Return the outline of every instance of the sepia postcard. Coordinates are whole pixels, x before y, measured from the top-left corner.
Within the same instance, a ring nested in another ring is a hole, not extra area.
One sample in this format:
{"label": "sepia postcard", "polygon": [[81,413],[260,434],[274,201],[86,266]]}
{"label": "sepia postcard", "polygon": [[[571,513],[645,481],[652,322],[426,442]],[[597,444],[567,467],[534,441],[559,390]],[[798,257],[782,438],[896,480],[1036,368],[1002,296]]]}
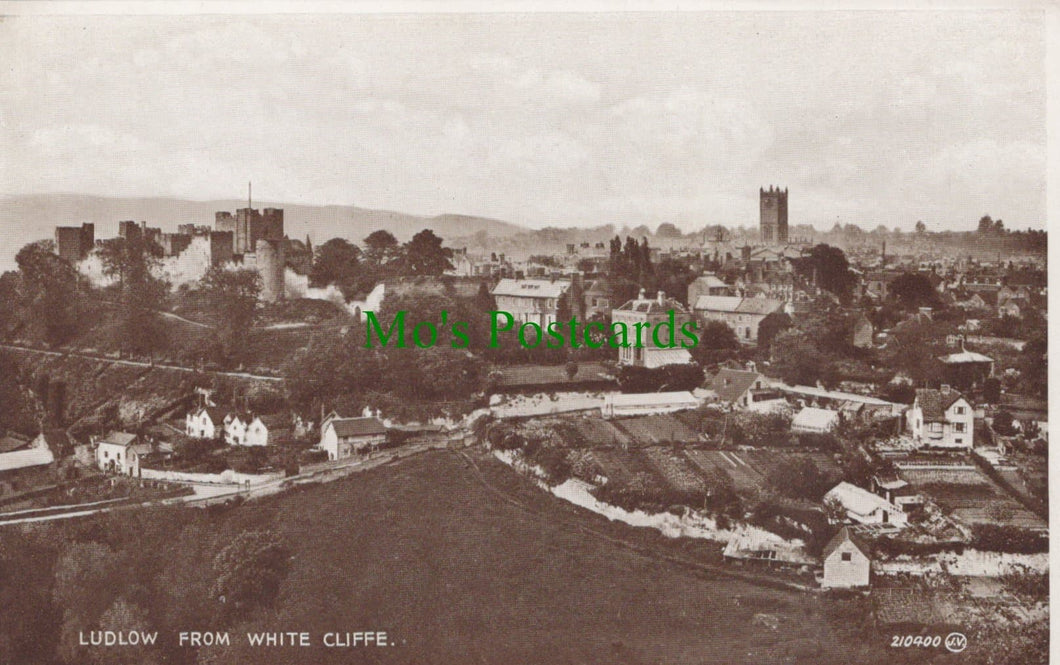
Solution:
{"label": "sepia postcard", "polygon": [[889,663],[1036,664],[1050,661],[1048,214],[1055,209],[1056,50],[1060,13],[1051,3],[821,6],[505,3],[162,3],[0,2],[0,665],[520,664]]}

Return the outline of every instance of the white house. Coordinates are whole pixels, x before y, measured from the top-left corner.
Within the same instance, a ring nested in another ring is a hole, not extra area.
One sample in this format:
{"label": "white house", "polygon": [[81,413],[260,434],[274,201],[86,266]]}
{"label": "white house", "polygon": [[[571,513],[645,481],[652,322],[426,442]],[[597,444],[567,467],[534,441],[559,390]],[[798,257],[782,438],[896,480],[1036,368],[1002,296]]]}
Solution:
{"label": "white house", "polygon": [[794,416],[791,427],[793,431],[821,433],[830,432],[838,425],[840,415],[838,411],[814,407],[805,407]]}
{"label": "white house", "polygon": [[917,389],[913,406],[907,412],[906,418],[909,435],[918,443],[927,446],[971,449],[973,445],[974,419],[974,411],[971,404],[957,391],[944,384],[940,390],[928,389]]}
{"label": "white house", "polygon": [[246,429],[245,437],[242,445],[251,446],[263,446],[276,443],[285,437],[290,435],[291,428],[289,420],[281,414],[255,417]]}
{"label": "white house", "polygon": [[823,567],[822,588],[848,588],[868,586],[870,582],[871,561],[868,549],[855,540],[847,527],[843,527],[824,548],[822,553]]}
{"label": "white house", "polygon": [[329,459],[334,460],[350,457],[355,453],[359,453],[374,449],[385,442],[387,429],[385,425],[374,417],[364,417],[360,418],[332,418],[327,421],[321,433],[320,447],[328,452]]}
{"label": "white house", "polygon": [[719,401],[736,409],[764,412],[786,407],[787,402],[768,378],[754,370],[740,370],[722,367],[707,383],[706,387],[716,396]]}
{"label": "white house", "polygon": [[224,438],[227,445],[247,445],[246,442],[247,431],[253,420],[249,414],[237,412],[232,412],[225,416],[223,423],[224,431]]}
{"label": "white house", "polygon": [[201,407],[186,415],[186,435],[193,438],[210,439],[220,436],[225,418],[224,411],[216,407]]}
{"label": "white house", "polygon": [[673,392],[638,393],[623,394],[609,393],[605,395],[602,413],[604,417],[611,417],[667,413],[699,407],[700,401],[693,394],[687,391],[675,391]]}
{"label": "white house", "polygon": [[900,527],[907,525],[908,519],[903,510],[880,496],[862,488],[844,481],[839,483],[824,496],[824,503],[834,503],[843,511],[847,519],[863,524],[890,524]]}
{"label": "white house", "polygon": [[131,433],[113,431],[97,440],[95,457],[98,468],[106,472],[118,473],[122,475],[139,476],[141,459],[151,452],[151,446],[145,443],[141,443],[138,436]]}

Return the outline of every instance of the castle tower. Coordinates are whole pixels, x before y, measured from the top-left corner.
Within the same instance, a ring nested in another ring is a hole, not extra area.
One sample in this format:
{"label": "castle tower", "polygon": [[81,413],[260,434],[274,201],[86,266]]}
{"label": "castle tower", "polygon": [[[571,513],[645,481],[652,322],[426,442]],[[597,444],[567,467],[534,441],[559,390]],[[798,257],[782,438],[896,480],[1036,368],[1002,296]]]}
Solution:
{"label": "castle tower", "polygon": [[760,187],[760,229],[762,241],[771,244],[786,244],[788,240],[788,190],[770,186],[768,190]]}
{"label": "castle tower", "polygon": [[265,302],[274,302],[285,299],[285,250],[283,240],[259,239],[255,245],[256,267],[262,279],[261,299]]}

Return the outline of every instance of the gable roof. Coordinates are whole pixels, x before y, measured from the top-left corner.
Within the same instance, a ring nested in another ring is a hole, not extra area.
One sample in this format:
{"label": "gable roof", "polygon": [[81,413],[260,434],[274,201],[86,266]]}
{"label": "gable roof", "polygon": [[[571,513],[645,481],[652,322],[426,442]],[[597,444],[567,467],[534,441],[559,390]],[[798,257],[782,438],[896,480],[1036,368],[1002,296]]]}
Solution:
{"label": "gable roof", "polygon": [[135,442],[137,438],[137,435],[132,433],[116,431],[112,431],[98,440],[98,444],[104,444],[104,443],[123,447],[127,447]]}
{"label": "gable roof", "polygon": [[506,278],[500,280],[490,293],[494,295],[536,298],[559,298],[570,288],[570,282],[566,280],[526,279],[512,279]]}
{"label": "gable roof", "polygon": [[196,411],[195,415],[200,416],[204,413],[208,416],[210,420],[215,426],[223,424],[226,414],[225,410],[219,407],[207,406],[209,407],[202,407]]}
{"label": "gable roof", "polygon": [[734,402],[753,386],[756,380],[762,377],[759,373],[750,371],[723,368],[713,377],[711,387],[721,400],[727,402]]}
{"label": "gable roof", "polygon": [[838,421],[839,416],[839,412],[827,409],[812,407],[804,407],[793,419],[791,425],[793,429],[805,428],[810,429],[819,429],[831,427]]}
{"label": "gable roof", "polygon": [[286,429],[290,427],[290,420],[283,414],[269,414],[271,415],[258,416],[255,420],[260,420],[263,425],[269,430],[275,430]]}
{"label": "gable roof", "polygon": [[866,516],[881,508],[890,513],[894,509],[887,500],[880,496],[853,484],[843,481],[830,490],[825,496],[839,502],[845,510],[859,515]]}
{"label": "gable roof", "polygon": [[823,549],[822,554],[822,560],[826,560],[843,544],[848,542],[853,544],[864,555],[868,558],[871,558],[869,554],[870,550],[862,543],[853,537],[848,527],[843,527],[826,545]]}
{"label": "gable roof", "polygon": [[339,418],[329,421],[329,425],[333,426],[337,436],[345,438],[349,437],[370,436],[385,434],[387,430],[384,424],[374,417],[364,417],[362,418]]}
{"label": "gable roof", "polygon": [[925,422],[946,422],[945,412],[957,401],[964,397],[961,393],[952,389],[946,392],[934,389],[916,389],[915,404],[920,407]]}
{"label": "gable roof", "polygon": [[781,301],[763,297],[743,298],[736,296],[722,296],[702,295],[697,298],[693,309],[700,310],[765,315],[780,310],[785,304]]}

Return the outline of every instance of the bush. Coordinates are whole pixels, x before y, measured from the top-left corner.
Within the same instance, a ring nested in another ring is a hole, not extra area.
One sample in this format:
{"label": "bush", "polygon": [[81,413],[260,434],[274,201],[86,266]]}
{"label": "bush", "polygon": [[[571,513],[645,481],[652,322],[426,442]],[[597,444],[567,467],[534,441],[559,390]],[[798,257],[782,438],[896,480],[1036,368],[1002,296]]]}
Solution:
{"label": "bush", "polygon": [[1048,537],[1043,533],[1031,531],[1008,525],[983,524],[974,526],[973,531],[972,546],[978,549],[997,552],[1018,553],[1041,553],[1049,551]]}

